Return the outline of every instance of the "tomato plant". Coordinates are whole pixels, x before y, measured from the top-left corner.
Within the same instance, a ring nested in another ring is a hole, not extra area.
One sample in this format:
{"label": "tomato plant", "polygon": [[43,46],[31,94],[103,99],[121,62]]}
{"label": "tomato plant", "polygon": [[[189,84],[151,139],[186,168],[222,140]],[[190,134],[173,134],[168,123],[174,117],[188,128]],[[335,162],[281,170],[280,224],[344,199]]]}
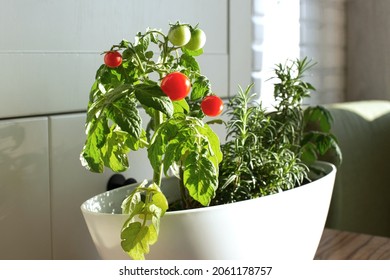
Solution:
{"label": "tomato plant", "polygon": [[[177,23],[170,25],[170,34],[165,34],[159,29],[147,29],[145,33],[137,32],[133,42],[124,39],[107,50],[104,63],[96,72],[95,79],[90,91],[87,111],[86,126],[87,138],[80,157],[81,163],[88,169],[95,172],[103,172],[106,166],[115,172],[122,172],[129,168],[128,152],[146,148],[149,161],[153,170],[153,177],[150,186],[140,184],[128,197],[122,207],[123,213],[130,216],[124,224],[120,235],[122,248],[134,259],[142,259],[149,250],[149,245],[156,242],[160,221],[168,206],[165,195],[160,189],[163,174],[167,175],[171,167],[177,168],[181,183],[178,186],[181,197],[175,204],[182,209],[210,205],[218,185],[218,171],[222,156],[219,139],[210,126],[203,122],[204,115],[199,109],[202,99],[211,93],[211,84],[208,78],[201,73],[197,58],[202,52],[194,52],[180,46],[187,44],[191,36],[191,31],[197,29],[190,25]],[[151,119],[144,129],[142,117],[144,111]],[[191,92],[191,98],[184,98]]]}
{"label": "tomato plant", "polygon": [[191,83],[188,77],[184,74],[180,72],[172,72],[164,77],[161,83],[161,88],[164,93],[173,101],[175,101],[183,99],[187,96],[191,88]]}
{"label": "tomato plant", "polygon": [[168,40],[175,46],[180,47],[186,45],[190,40],[191,36],[191,32],[189,26],[187,25],[176,24],[171,27],[168,33]]}
{"label": "tomato plant", "polygon": [[204,114],[208,116],[213,116],[211,117],[217,116],[222,112],[223,108],[223,102],[221,98],[217,96],[213,95],[205,97],[201,103],[201,108]]}
{"label": "tomato plant", "polygon": [[196,28],[191,33],[191,38],[187,44],[183,47],[192,51],[196,51],[200,49],[205,45],[206,41],[206,36],[203,30]]}
{"label": "tomato plant", "polygon": [[119,52],[115,51],[109,51],[108,53],[107,51],[104,57],[104,62],[107,66],[111,68],[115,68],[121,65],[122,63],[122,56]]}

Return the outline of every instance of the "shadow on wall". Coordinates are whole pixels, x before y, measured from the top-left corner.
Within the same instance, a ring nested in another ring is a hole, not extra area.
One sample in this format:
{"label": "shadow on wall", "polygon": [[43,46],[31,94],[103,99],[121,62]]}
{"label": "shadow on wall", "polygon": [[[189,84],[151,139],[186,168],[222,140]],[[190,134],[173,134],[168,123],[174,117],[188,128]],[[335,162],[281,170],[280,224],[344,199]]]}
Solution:
{"label": "shadow on wall", "polygon": [[[47,123],[41,120],[28,122],[23,125],[17,121],[2,122],[0,128],[0,244],[0,259],[45,259],[50,258],[50,203],[50,198],[48,178],[49,169],[47,151]],[[36,252],[37,247],[41,249]]]}

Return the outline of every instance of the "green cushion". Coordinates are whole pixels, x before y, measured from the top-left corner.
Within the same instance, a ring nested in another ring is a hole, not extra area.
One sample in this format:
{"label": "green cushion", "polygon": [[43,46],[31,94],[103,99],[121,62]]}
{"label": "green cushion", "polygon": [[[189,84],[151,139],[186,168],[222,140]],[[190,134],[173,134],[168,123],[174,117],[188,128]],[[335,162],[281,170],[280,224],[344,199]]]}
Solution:
{"label": "green cushion", "polygon": [[339,167],[327,222],[328,227],[357,232],[386,236],[390,236],[390,116],[390,101],[356,101],[325,106],[331,111],[334,119],[333,132],[338,138],[339,144],[343,154],[343,164]]}

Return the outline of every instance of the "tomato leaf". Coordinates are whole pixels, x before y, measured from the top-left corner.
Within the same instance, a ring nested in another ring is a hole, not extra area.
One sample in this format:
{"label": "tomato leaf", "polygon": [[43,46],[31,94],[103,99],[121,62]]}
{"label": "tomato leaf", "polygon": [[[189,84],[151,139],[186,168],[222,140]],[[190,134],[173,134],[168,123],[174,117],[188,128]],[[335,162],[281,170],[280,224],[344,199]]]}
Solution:
{"label": "tomato leaf", "polygon": [[215,196],[215,191],[218,186],[218,178],[214,175],[217,171],[214,165],[211,160],[203,155],[205,153],[204,149],[201,153],[193,152],[187,157],[184,163],[184,170],[183,179],[185,187],[188,189],[190,196],[199,202],[204,206],[209,206],[211,199]]}
{"label": "tomato leaf", "polygon": [[211,129],[209,125],[205,124],[204,126],[199,129],[204,136],[208,139],[207,144],[208,154],[210,154],[209,160],[210,159],[213,163],[216,168],[217,168],[220,162],[222,161],[223,157],[220,147],[220,143],[218,135]]}
{"label": "tomato leaf", "polygon": [[130,98],[126,97],[111,103],[107,108],[107,116],[112,120],[119,126],[121,130],[125,131],[135,138],[139,138],[141,133],[142,127],[142,121],[139,113],[136,107],[136,103]]}
{"label": "tomato leaf", "polygon": [[173,102],[174,112],[178,113],[178,112],[186,114],[190,111],[190,108],[186,100],[187,99],[181,99],[181,100]]}
{"label": "tomato leaf", "polygon": [[[157,241],[159,232],[160,220],[168,208],[168,203],[164,195],[156,184],[152,184],[146,188],[146,181],[145,181],[135,189],[122,203],[122,212],[125,214],[130,214],[128,220],[124,223],[121,234],[121,245],[124,251],[126,251],[131,258],[139,260],[140,259],[144,259],[145,254],[149,253],[149,246],[153,244]],[[141,198],[141,194],[143,194],[145,198],[145,203]]]}
{"label": "tomato leaf", "polygon": [[168,96],[167,97],[157,84],[148,85],[150,84],[139,84],[135,86],[135,95],[138,100],[142,105],[153,108],[163,113],[169,117],[172,116],[174,110],[173,105],[171,101]]}
{"label": "tomato leaf", "polygon": [[129,166],[128,158],[127,153],[131,150],[128,146],[123,144],[127,142],[128,134],[124,133],[124,132],[113,129],[107,137],[106,143],[102,149],[104,165],[108,167],[115,172],[121,172],[126,170]]}
{"label": "tomato leaf", "polygon": [[168,175],[168,171],[170,167],[171,166],[176,162],[180,160],[181,154],[179,153],[178,155],[178,150],[180,153],[180,149],[179,149],[182,143],[177,139],[173,139],[167,144],[166,151],[163,161],[164,170],[164,174],[167,175]]}
{"label": "tomato leaf", "polygon": [[160,168],[163,163],[163,158],[166,153],[166,150],[169,142],[176,137],[180,130],[182,125],[176,118],[172,118],[166,122],[161,125],[157,131],[156,131],[148,149],[148,157],[151,164],[154,170],[159,172]]}
{"label": "tomato leaf", "polygon": [[184,67],[185,67],[187,72],[189,71],[200,72],[200,68],[198,63],[195,59],[195,58],[185,53],[183,53],[180,58],[180,64]]}
{"label": "tomato leaf", "polygon": [[196,100],[203,99],[210,91],[211,93],[211,86],[210,82],[206,76],[200,75],[201,76],[197,77],[192,86],[191,99],[191,100],[195,101]]}
{"label": "tomato leaf", "polygon": [[148,239],[154,239],[154,236],[150,237],[149,227],[145,226],[142,226],[140,222],[132,222],[127,227],[122,230],[121,235],[122,240],[121,245],[124,251],[125,251],[134,259],[140,260],[144,258],[144,254],[149,253],[149,246]]}
{"label": "tomato leaf", "polygon": [[106,140],[106,134],[109,133],[109,129],[105,120],[99,121],[95,119],[89,123],[87,131],[88,135],[80,157],[81,162],[84,167],[91,171],[100,173],[103,172],[104,164],[101,152],[101,148],[104,144]]}
{"label": "tomato leaf", "polygon": [[203,48],[201,48],[197,50],[193,51],[194,50],[190,50],[184,47],[182,47],[181,50],[188,55],[193,56],[198,56],[202,55],[204,51],[203,52]]}

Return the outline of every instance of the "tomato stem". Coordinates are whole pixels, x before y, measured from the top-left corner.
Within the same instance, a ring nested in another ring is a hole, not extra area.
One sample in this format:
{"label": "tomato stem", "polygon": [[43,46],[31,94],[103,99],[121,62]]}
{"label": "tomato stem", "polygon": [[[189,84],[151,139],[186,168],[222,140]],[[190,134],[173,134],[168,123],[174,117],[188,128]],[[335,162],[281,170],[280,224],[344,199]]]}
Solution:
{"label": "tomato stem", "polygon": [[[161,164],[158,171],[154,170],[153,175],[153,182],[157,184],[160,188],[161,187],[161,183],[163,170],[163,164]],[[158,131],[159,126],[162,124],[163,120],[163,114],[159,111],[156,110],[154,114],[155,134],[157,130]]]}
{"label": "tomato stem", "polygon": [[181,167],[180,166],[179,173],[180,173],[179,176],[181,180],[180,181],[180,187],[179,185],[181,197],[182,203],[183,208],[185,209],[189,209],[190,207],[190,203],[189,203],[183,178],[184,174],[183,168]]}

